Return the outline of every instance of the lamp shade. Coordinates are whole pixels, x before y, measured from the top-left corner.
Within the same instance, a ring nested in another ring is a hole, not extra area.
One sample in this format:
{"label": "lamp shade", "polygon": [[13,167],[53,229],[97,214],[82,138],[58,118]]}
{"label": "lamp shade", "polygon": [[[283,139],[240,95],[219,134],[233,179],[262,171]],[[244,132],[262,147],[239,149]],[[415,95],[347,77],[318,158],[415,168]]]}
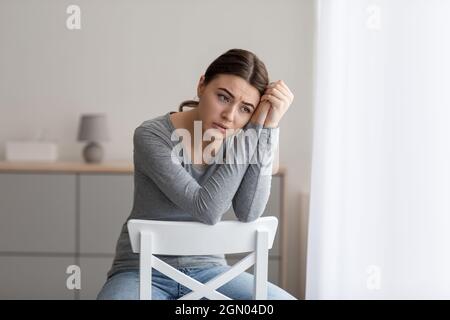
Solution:
{"label": "lamp shade", "polygon": [[79,125],[78,136],[78,141],[91,141],[96,142],[105,141],[109,141],[109,134],[108,130],[106,114],[85,114],[81,116]]}

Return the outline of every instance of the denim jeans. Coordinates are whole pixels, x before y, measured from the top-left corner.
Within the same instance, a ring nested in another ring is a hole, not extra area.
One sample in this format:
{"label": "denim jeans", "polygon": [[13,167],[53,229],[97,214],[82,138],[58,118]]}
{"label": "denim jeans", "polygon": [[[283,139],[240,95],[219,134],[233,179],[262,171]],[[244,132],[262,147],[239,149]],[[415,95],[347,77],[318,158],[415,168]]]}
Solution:
{"label": "denim jeans", "polygon": [[[100,300],[119,300],[128,299],[135,300],[139,299],[139,270],[130,270],[128,271],[122,271],[112,275],[106,282],[96,298]],[[152,299],[157,300],[175,300],[192,291],[156,270],[152,268]],[[215,290],[235,300],[249,300],[253,299],[254,285],[254,277],[251,273],[244,272]],[[231,266],[223,265],[203,265],[205,266],[186,267],[176,268],[181,272],[203,283],[207,282],[218,275],[225,272],[231,268]],[[268,285],[268,300],[295,300],[297,299],[279,287],[269,282]]]}

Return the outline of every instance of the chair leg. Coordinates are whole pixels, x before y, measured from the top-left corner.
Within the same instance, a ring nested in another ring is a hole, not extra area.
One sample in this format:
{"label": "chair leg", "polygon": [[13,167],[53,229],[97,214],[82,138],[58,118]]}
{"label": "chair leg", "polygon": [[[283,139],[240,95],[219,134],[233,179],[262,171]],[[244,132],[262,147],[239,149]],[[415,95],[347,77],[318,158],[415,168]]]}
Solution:
{"label": "chair leg", "polygon": [[152,234],[148,232],[142,231],[140,234],[140,300],[152,300],[152,239]]}
{"label": "chair leg", "polygon": [[254,290],[255,296],[254,295],[255,300],[267,300],[267,292],[268,270],[268,232],[259,230],[256,233],[256,249],[255,270],[254,272],[255,286]]}

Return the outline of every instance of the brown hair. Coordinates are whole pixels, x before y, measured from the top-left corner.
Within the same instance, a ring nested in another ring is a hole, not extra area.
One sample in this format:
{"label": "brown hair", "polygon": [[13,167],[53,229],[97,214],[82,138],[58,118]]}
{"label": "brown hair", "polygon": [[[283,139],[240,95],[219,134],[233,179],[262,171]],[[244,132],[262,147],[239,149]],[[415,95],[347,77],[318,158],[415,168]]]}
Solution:
{"label": "brown hair", "polygon": [[[229,74],[241,77],[258,90],[261,96],[264,94],[266,88],[269,83],[268,73],[264,64],[255,54],[249,51],[241,49],[231,49],[218,57],[210,64],[205,73],[204,85],[206,85],[216,77],[221,74]],[[187,106],[192,107],[196,107],[199,102],[194,100],[185,100],[179,106],[179,111],[183,111],[183,107]]]}

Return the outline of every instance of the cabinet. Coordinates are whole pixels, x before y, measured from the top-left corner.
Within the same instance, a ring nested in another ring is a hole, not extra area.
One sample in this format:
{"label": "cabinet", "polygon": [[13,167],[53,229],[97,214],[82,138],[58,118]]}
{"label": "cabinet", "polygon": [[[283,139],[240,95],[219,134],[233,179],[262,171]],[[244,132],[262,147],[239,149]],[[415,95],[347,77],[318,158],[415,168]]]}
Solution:
{"label": "cabinet", "polygon": [[[114,256],[115,247],[121,228],[132,208],[134,183],[132,163],[118,162],[97,165],[77,163],[69,163],[35,164],[0,162],[0,253],[0,299],[94,299],[105,281]],[[264,215],[273,215],[279,217],[279,226],[273,247],[269,254],[269,281],[283,287],[283,220],[283,202],[284,174],[282,169],[279,174],[273,176],[271,194]],[[80,290],[67,288],[66,282],[71,275],[65,272],[70,265],[80,266]],[[227,261],[232,264],[244,256],[238,255],[227,256]],[[224,215],[224,220],[235,219],[234,214],[231,210]]]}

